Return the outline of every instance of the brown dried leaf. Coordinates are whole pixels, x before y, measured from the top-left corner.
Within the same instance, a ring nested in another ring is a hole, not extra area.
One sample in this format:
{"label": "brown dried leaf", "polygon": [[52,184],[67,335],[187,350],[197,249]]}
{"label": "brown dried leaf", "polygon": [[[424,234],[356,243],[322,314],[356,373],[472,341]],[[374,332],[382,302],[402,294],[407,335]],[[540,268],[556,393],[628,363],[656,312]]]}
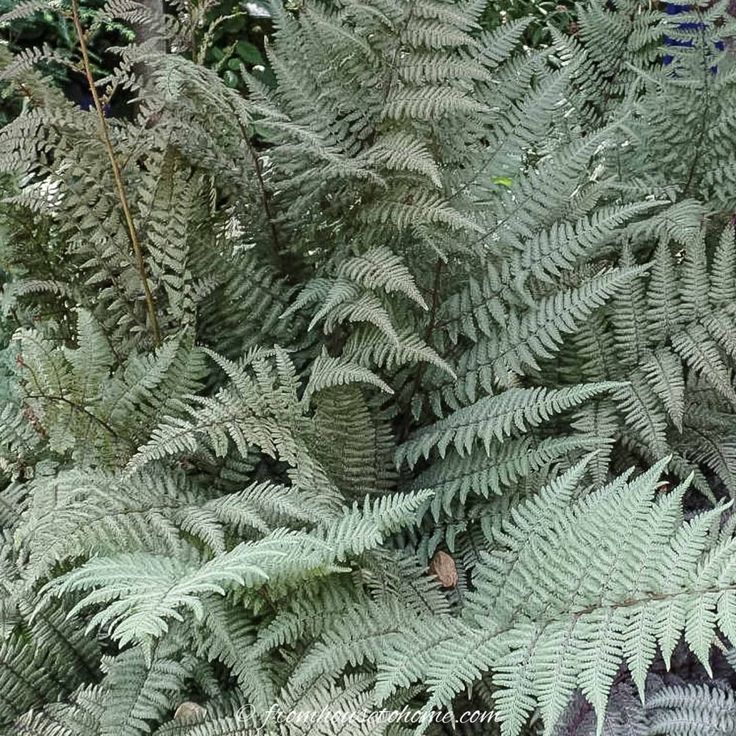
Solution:
{"label": "brown dried leaf", "polygon": [[174,715],[174,720],[181,721],[189,721],[201,718],[206,714],[206,709],[202,706],[196,703],[188,701],[184,701],[177,708]]}
{"label": "brown dried leaf", "polygon": [[441,550],[436,552],[430,563],[429,570],[438,580],[443,588],[454,588],[458,582],[458,574],[456,565],[454,560],[450,555]]}

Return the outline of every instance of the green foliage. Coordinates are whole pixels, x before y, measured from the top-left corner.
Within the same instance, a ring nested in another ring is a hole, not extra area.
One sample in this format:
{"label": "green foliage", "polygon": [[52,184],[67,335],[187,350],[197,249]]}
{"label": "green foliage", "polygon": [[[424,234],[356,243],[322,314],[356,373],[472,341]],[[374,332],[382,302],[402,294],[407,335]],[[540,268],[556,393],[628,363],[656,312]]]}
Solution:
{"label": "green foliage", "polygon": [[510,21],[523,18],[531,21],[525,36],[525,42],[532,47],[536,48],[542,45],[549,45],[551,41],[550,27],[555,28],[563,32],[576,33],[578,10],[573,3],[554,0],[537,0],[533,2],[529,0],[503,0],[499,2],[489,3],[482,14],[480,21],[482,27],[492,29]]}
{"label": "green foliage", "polygon": [[[734,61],[721,41],[734,35],[724,2],[669,15],[636,0],[589,0],[576,9],[578,30],[554,24],[528,48],[539,26],[513,9],[500,24],[479,0],[352,0],[269,3],[271,43],[252,46],[242,33],[242,8],[178,1],[158,20],[144,3],[111,0],[98,12],[62,2],[60,21],[93,29],[70,45],[74,72],[95,75],[100,108],[81,109],[62,96],[47,71],[65,55],[56,47],[2,52],[0,78],[25,104],[0,132],[2,309],[0,472],[0,728],[41,736],[243,736],[264,732],[270,711],[448,709],[459,718],[470,709],[494,710],[499,718],[483,734],[704,733],[731,728],[734,677],[720,655],[736,643],[733,499],[736,495],[734,144]],[[136,30],[101,73],[83,54],[105,23]],[[317,733],[406,734],[407,723],[355,723],[314,727]],[[16,6],[8,27],[36,16],[33,3]]]}
{"label": "green foliage", "polygon": [[[431,704],[442,705],[485,670],[493,669],[503,733],[517,733],[533,708],[538,707],[549,733],[577,686],[595,708],[601,728],[611,687],[621,662],[625,661],[643,696],[645,675],[652,664],[657,645],[667,663],[681,635],[707,670],[716,626],[732,639],[734,597],[733,536],[715,534],[720,508],[684,522],[681,503],[685,485],[658,496],[657,482],[663,463],[633,481],[619,480],[576,501],[575,485],[584,470],[578,466],[528,500],[516,505],[513,517],[493,527],[490,535],[496,547],[482,559],[475,574],[475,587],[460,620],[451,619],[439,647],[433,637],[435,622],[426,629],[427,643],[418,635],[397,638],[394,651],[379,663],[379,692],[386,694],[419,678],[430,684]],[[620,541],[625,533],[627,542],[623,551]]]}

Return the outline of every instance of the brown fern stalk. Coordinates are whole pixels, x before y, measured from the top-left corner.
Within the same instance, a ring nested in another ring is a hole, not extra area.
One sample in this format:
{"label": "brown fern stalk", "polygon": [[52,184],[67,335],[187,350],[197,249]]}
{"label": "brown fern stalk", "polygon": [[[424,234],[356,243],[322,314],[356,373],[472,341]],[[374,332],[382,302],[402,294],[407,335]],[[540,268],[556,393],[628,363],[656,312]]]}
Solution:
{"label": "brown fern stalk", "polygon": [[116,190],[127,229],[137,268],[143,287],[147,311],[155,345],[161,344],[161,335],[155,305],[146,270],[146,266],[140,241],[133,219],[123,180],[120,166],[115,154],[106,117],[96,86],[92,71],[86,40],[86,35],[81,23],[79,9],[79,0],[72,0],[72,19],[79,42],[84,72],[98,118],[100,131],[106,148],[112,171]]}

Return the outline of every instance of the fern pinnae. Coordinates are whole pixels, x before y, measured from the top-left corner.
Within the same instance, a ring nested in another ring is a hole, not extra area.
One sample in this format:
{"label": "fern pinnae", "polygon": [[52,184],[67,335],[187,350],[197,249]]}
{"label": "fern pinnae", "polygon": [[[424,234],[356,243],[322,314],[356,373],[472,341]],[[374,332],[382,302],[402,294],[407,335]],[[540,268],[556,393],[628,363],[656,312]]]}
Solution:
{"label": "fern pinnae", "polygon": [[397,464],[406,461],[411,467],[422,457],[428,457],[432,449],[436,447],[440,456],[444,456],[451,443],[460,455],[468,454],[476,439],[482,440],[487,452],[492,439],[502,440],[515,432],[538,424],[555,413],[566,410],[599,393],[618,388],[618,383],[571,387],[557,390],[533,389],[511,389],[497,397],[493,396],[485,398],[420,431],[416,437],[397,449]]}

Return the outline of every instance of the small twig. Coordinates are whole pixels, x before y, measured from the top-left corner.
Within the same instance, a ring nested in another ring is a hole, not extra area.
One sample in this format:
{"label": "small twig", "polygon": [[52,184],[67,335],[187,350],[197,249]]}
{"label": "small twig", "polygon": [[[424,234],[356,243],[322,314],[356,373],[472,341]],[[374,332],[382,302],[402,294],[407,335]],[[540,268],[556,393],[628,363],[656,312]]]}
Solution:
{"label": "small twig", "polygon": [[135,259],[137,268],[144,290],[146,305],[155,344],[160,344],[161,336],[153,297],[148,280],[144,258],[139,238],[133,220],[119,164],[116,158],[102,104],[96,86],[92,72],[86,41],[86,36],[81,24],[79,9],[79,0],[72,0],[72,19],[79,41],[84,71],[99,121],[100,132],[107,151],[113,174],[116,189]]}

